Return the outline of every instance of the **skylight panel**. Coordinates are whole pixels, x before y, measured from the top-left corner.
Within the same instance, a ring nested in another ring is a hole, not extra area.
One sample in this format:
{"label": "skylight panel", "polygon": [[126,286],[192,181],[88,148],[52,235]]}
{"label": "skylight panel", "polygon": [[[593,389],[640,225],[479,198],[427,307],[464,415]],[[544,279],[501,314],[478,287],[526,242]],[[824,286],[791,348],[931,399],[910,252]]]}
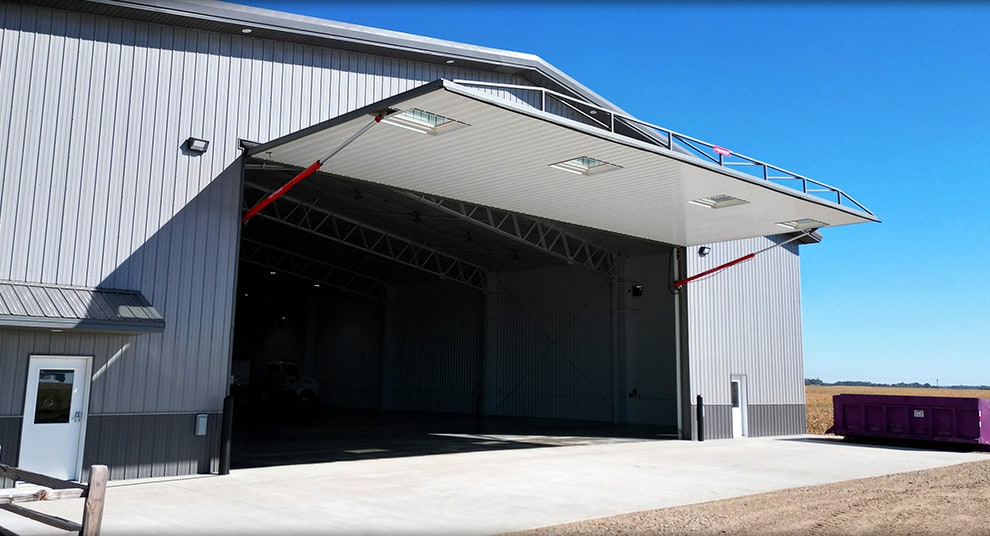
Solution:
{"label": "skylight panel", "polygon": [[465,126],[468,124],[441,115],[417,108],[410,109],[386,115],[381,122],[411,130],[421,133],[434,135]]}
{"label": "skylight panel", "polygon": [[748,201],[725,194],[718,194],[713,196],[687,201],[692,204],[708,208],[716,209],[739,205],[748,203]]}
{"label": "skylight panel", "polygon": [[777,225],[793,230],[802,230],[815,229],[828,226],[828,223],[813,219],[807,218],[800,219],[782,222],[778,222]]}
{"label": "skylight panel", "polygon": [[621,169],[621,166],[613,164],[587,156],[582,156],[569,160],[550,164],[549,167],[572,173],[584,175],[589,175],[611,170],[616,169]]}

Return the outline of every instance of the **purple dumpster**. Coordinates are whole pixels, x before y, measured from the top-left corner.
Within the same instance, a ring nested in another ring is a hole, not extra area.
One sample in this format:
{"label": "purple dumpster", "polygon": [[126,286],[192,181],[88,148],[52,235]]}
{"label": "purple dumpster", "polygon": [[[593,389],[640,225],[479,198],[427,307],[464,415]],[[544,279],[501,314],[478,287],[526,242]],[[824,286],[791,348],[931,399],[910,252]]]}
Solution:
{"label": "purple dumpster", "polygon": [[[833,395],[834,425],[827,432],[848,436],[952,442],[980,445],[984,448],[990,447],[990,400],[977,398],[850,394]],[[984,415],[988,421],[987,426],[981,426]]]}

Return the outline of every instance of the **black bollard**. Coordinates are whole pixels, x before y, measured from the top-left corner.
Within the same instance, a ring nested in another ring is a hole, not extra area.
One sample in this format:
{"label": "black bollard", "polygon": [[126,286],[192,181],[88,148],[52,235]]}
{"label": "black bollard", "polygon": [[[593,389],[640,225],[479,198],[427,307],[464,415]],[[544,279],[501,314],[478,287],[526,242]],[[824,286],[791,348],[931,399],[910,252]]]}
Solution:
{"label": "black bollard", "polygon": [[233,410],[234,400],[233,396],[229,395],[224,398],[221,435],[221,447],[219,459],[219,467],[218,474],[223,475],[228,475],[230,471],[231,451],[231,442],[233,422]]}
{"label": "black bollard", "polygon": [[704,408],[703,399],[702,395],[698,394],[696,400],[696,417],[698,430],[697,431],[697,437],[699,442],[704,440]]}

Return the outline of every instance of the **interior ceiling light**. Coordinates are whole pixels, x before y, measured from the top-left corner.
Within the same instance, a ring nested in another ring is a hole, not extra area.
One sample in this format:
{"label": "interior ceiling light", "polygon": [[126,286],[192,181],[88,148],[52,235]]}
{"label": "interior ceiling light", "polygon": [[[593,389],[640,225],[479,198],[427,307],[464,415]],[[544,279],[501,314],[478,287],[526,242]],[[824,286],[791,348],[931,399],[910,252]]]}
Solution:
{"label": "interior ceiling light", "polygon": [[462,122],[430,112],[415,108],[390,114],[384,117],[381,122],[392,125],[408,129],[420,133],[434,135],[456,129],[468,125]]}
{"label": "interior ceiling light", "polygon": [[828,226],[828,223],[808,218],[800,219],[782,222],[778,222],[777,225],[793,230],[802,230],[815,229]]}
{"label": "interior ceiling light", "polygon": [[724,194],[719,194],[708,197],[688,201],[688,203],[703,207],[715,209],[744,204],[748,204],[748,201]]}
{"label": "interior ceiling light", "polygon": [[614,164],[586,156],[582,156],[569,160],[550,164],[549,167],[577,174],[586,175],[590,175],[615,169],[622,169],[622,167]]}

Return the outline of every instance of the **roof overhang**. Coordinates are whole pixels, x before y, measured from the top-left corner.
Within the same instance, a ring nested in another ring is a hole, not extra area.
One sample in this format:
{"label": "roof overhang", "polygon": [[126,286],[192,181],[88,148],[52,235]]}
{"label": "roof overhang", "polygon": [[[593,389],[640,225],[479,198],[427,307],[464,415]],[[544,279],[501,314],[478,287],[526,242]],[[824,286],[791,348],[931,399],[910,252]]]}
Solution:
{"label": "roof overhang", "polygon": [[[751,237],[785,234],[799,229],[785,222],[811,223],[808,229],[877,221],[873,215],[661,147],[603,130],[443,80],[437,81],[248,150],[252,158],[303,168],[322,159],[385,109],[390,112],[386,120],[367,131],[328,162],[322,171],[346,177],[681,246],[697,245]],[[396,114],[413,108],[458,121],[466,126],[428,135],[388,123]],[[556,165],[584,157],[611,164],[599,172],[582,173],[570,165]],[[708,200],[726,198],[744,201],[706,206]]]}
{"label": "roof overhang", "polygon": [[158,333],[164,330],[165,322],[161,315],[139,292],[126,290],[74,287],[12,281],[0,281],[0,327],[48,329],[58,331],[94,331],[127,334]]}

